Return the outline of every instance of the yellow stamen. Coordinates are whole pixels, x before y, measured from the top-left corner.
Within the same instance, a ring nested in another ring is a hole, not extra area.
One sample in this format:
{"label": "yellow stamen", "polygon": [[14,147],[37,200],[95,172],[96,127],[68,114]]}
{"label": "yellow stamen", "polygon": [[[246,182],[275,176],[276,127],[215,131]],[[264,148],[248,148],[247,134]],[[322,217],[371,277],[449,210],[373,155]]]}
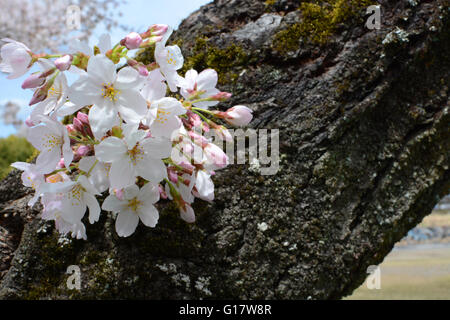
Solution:
{"label": "yellow stamen", "polygon": [[102,94],[102,95],[105,99],[107,98],[111,101],[115,102],[118,100],[117,95],[119,95],[121,92],[113,87],[112,84],[108,83],[103,83]]}
{"label": "yellow stamen", "polygon": [[144,151],[143,149],[139,147],[139,142],[134,148],[128,151],[130,157],[130,161],[135,165],[137,164],[137,162],[144,159]]}
{"label": "yellow stamen", "polygon": [[128,207],[131,209],[135,212],[137,212],[138,208],[143,204],[136,198],[133,199],[128,201]]}
{"label": "yellow stamen", "polygon": [[165,124],[168,120],[167,116],[169,116],[171,112],[167,111],[165,111],[158,109],[157,114],[157,119],[156,117],[155,121],[161,124]]}

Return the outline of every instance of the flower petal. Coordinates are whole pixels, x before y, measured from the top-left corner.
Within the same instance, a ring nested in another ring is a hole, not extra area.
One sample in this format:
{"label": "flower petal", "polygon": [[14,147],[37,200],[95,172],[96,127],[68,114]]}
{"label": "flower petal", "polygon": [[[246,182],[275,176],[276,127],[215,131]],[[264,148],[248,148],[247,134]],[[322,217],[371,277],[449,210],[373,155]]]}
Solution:
{"label": "flower petal", "polygon": [[180,217],[185,221],[188,223],[194,223],[196,219],[195,218],[195,214],[193,208],[188,204],[186,204],[186,210],[180,208]]}
{"label": "flower petal", "polygon": [[167,87],[165,80],[159,68],[155,70],[151,71],[146,79],[146,81],[141,93],[147,101],[152,102],[158,100],[162,98],[166,95]]}
{"label": "flower petal", "polygon": [[112,127],[120,125],[120,119],[117,112],[114,108],[103,108],[99,106],[95,105],[90,108],[89,114],[89,122],[94,135],[97,140],[101,140],[108,130],[109,131]]}
{"label": "flower petal", "polygon": [[147,105],[146,101],[143,97],[139,91],[133,90],[124,90],[118,97],[118,101],[116,104],[118,110],[125,121],[130,122],[137,123],[146,115],[147,111]]}
{"label": "flower petal", "polygon": [[147,184],[143,186],[140,190],[139,195],[138,197],[140,201],[143,201],[146,205],[151,204],[153,204],[159,201],[160,198],[159,187],[152,183],[147,183]]}
{"label": "flower petal", "polygon": [[40,153],[36,160],[36,164],[39,171],[43,173],[50,173],[54,171],[55,170],[58,163],[61,159],[61,150],[59,146],[54,148],[43,151]]}
{"label": "flower petal", "polygon": [[157,223],[159,218],[159,214],[157,209],[152,205],[148,205],[150,206],[145,206],[138,209],[138,215],[140,219],[143,223],[145,225],[148,227],[155,227]]}
{"label": "flower petal", "polygon": [[87,70],[89,78],[95,83],[99,85],[108,84],[113,84],[116,79],[116,67],[114,63],[110,59],[103,55],[99,54],[90,58],[88,63]]}
{"label": "flower petal", "polygon": [[142,141],[140,145],[144,148],[145,152],[151,157],[157,159],[164,159],[169,157],[171,153],[172,148],[172,144],[170,140],[166,138],[160,137],[151,137],[153,138],[148,138]]}
{"label": "flower petal", "polygon": [[62,117],[73,114],[82,108],[83,106],[75,104],[69,101],[70,102],[66,102],[62,107],[57,110],[57,115],[60,117]]}
{"label": "flower petal", "polygon": [[115,89],[125,90],[135,88],[139,86],[142,81],[141,77],[139,75],[138,71],[137,71],[131,67],[126,67],[124,68],[123,68],[118,72],[116,81],[114,85]]}
{"label": "flower petal", "polygon": [[102,34],[99,38],[99,41],[97,46],[100,50],[101,53],[105,54],[108,50],[112,49],[111,39],[110,35],[105,33],[106,34]]}
{"label": "flower petal", "polygon": [[87,208],[86,203],[68,194],[62,201],[63,207],[61,211],[61,215],[63,219],[70,223],[75,224],[81,221],[85,213]]}
{"label": "flower petal", "polygon": [[111,187],[115,189],[121,189],[129,186],[135,184],[136,174],[134,167],[129,158],[124,158],[119,160],[112,163],[110,171],[110,179]]}
{"label": "flower petal", "polygon": [[92,224],[98,221],[100,217],[101,210],[99,204],[97,200],[93,195],[88,193],[84,193],[84,200],[87,205],[89,209],[89,222]]}
{"label": "flower petal", "polygon": [[115,195],[111,194],[104,200],[104,201],[102,205],[102,209],[106,211],[115,212],[117,213],[125,209],[125,205],[124,201],[119,200]]}
{"label": "flower petal", "polygon": [[120,212],[117,217],[115,226],[117,234],[121,237],[127,237],[134,233],[136,229],[139,222],[139,218],[138,215],[128,210],[126,211]]}
{"label": "flower petal", "polygon": [[149,158],[150,157],[145,157],[136,163],[136,171],[137,175],[155,184],[156,184],[167,178],[167,169],[165,165],[162,160]]}
{"label": "flower petal", "polygon": [[218,75],[216,71],[212,69],[206,69],[199,74],[197,80],[197,89],[200,90],[206,90],[210,88],[214,88],[217,84],[218,80]]}
{"label": "flower petal", "polygon": [[112,162],[117,161],[126,157],[128,150],[126,146],[124,141],[116,137],[108,137],[99,144],[95,146],[95,152],[96,156],[100,161],[105,162]]}
{"label": "flower petal", "polygon": [[80,78],[73,83],[68,90],[68,96],[70,101],[81,108],[85,106],[94,104],[99,102],[102,97],[102,88],[101,84],[96,83],[86,74],[80,76]]}

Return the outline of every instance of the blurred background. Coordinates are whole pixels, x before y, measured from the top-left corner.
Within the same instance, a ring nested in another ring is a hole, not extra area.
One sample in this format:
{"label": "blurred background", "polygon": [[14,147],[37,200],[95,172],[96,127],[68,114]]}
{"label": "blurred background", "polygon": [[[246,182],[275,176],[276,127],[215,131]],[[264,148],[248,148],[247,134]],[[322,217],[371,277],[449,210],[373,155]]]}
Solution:
{"label": "blurred background", "polygon": [[[107,32],[111,35],[113,44],[118,43],[129,31],[144,32],[150,24],[165,23],[176,29],[184,18],[211,0],[166,0],[162,1],[152,0],[33,0],[0,0],[0,38],[11,38],[22,42],[35,52],[63,52],[74,38],[83,39],[94,45],[101,34]],[[450,197],[445,197],[431,215],[427,216],[419,226],[409,232],[407,236],[399,242],[380,266],[381,278],[381,289],[368,290],[366,282],[347,299],[450,299]],[[22,90],[21,85],[25,77],[8,81],[5,74],[0,73],[0,179],[4,178],[10,170],[9,164],[16,161],[25,161],[33,156],[34,150],[23,137],[25,132],[24,121],[30,112],[28,104],[33,92],[29,90]],[[77,7],[80,11],[80,25],[75,29],[73,24],[67,22],[67,14],[73,12]],[[69,82],[75,80],[69,76]]]}
{"label": "blurred background", "polygon": [[[103,34],[108,32],[111,36],[113,45],[118,42],[130,31],[143,32],[151,25],[156,23],[167,24],[176,29],[183,19],[211,0],[166,0],[162,1],[155,0],[0,0],[0,39],[9,38],[22,42],[36,53],[61,53],[67,51],[68,46],[76,39],[87,41],[92,45],[97,44],[97,39]],[[10,80],[6,74],[0,72],[0,179],[4,178],[11,169],[10,164],[16,161],[25,161],[33,156],[34,151],[24,137],[26,128],[24,122],[31,110],[28,103],[33,94],[33,90],[24,90],[20,87],[26,76]],[[78,77],[67,72],[69,84]],[[79,25],[75,18],[77,7],[80,14]],[[35,65],[28,74],[39,70]],[[5,43],[0,40],[0,46]]]}

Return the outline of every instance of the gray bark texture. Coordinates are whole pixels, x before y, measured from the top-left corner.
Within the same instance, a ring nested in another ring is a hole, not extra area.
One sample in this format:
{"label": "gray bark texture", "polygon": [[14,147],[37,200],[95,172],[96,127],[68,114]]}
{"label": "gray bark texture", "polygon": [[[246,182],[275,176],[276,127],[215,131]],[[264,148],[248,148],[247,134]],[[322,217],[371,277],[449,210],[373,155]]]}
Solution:
{"label": "gray bark texture", "polygon": [[[113,218],[104,212],[96,225],[86,224],[88,240],[59,241],[53,226],[39,219],[40,207],[29,208],[25,205],[33,193],[21,185],[19,172],[13,171],[0,185],[0,299],[128,299],[338,299],[349,294],[364,281],[368,266],[379,264],[401,238],[422,220],[449,190],[450,136],[449,125],[450,33],[448,0],[410,1],[381,1],[381,29],[370,30],[364,25],[369,16],[360,1],[317,1],[324,23],[307,24],[311,14],[301,1],[216,0],[190,15],[182,24],[172,39],[182,47],[186,68],[215,68],[220,74],[220,89],[234,93],[231,103],[222,105],[223,110],[235,104],[248,105],[255,113],[250,128],[280,129],[280,167],[277,175],[262,175],[247,165],[233,165],[215,175],[216,191],[214,204],[195,200],[197,222],[191,225],[184,223],[173,205],[164,202],[160,207],[160,222],[154,230],[141,225],[129,239],[116,236]],[[68,265],[78,265],[81,270],[81,290],[69,290],[66,285]],[[142,52],[139,59],[145,60],[148,52]],[[342,13],[349,16],[332,18]]]}

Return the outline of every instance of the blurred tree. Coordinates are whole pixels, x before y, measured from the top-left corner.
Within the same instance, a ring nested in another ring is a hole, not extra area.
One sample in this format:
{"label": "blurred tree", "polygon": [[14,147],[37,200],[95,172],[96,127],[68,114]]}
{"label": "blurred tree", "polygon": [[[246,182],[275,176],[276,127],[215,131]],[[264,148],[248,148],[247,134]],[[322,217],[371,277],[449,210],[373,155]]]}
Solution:
{"label": "blurred tree", "polygon": [[4,178],[11,170],[10,164],[17,161],[26,161],[34,154],[34,149],[31,144],[29,144],[25,138],[12,135],[6,138],[0,139],[0,180]]}
{"label": "blurred tree", "polygon": [[[0,38],[10,38],[24,43],[32,50],[37,52],[40,51],[51,50],[56,53],[60,47],[69,43],[73,38],[88,39],[97,25],[101,23],[105,25],[108,30],[119,25],[116,18],[120,17],[121,13],[114,10],[120,4],[125,2],[125,0],[47,0],[40,1],[29,0],[0,0]],[[79,7],[80,19],[80,24],[74,24],[71,15],[74,11],[70,9]],[[73,26],[80,26],[74,30]]]}

